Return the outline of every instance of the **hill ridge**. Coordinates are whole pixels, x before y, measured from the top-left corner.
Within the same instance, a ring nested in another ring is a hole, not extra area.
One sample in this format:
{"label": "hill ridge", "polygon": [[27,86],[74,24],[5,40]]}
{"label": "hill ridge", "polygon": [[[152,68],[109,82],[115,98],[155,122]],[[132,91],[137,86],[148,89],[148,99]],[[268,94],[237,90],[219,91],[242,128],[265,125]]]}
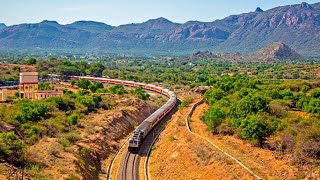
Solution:
{"label": "hill ridge", "polygon": [[91,52],[116,53],[152,54],[156,55],[167,54],[173,55],[182,54],[190,54],[200,51],[208,50],[215,52],[239,52],[242,54],[250,54],[274,42],[283,42],[290,45],[292,49],[305,56],[320,57],[320,50],[316,47],[320,47],[320,7],[319,3],[312,4],[304,3],[277,7],[264,11],[259,7],[253,12],[236,15],[232,15],[222,19],[210,22],[190,21],[182,24],[176,23],[162,17],[150,20],[140,23],[128,24],[117,26],[113,26],[103,23],[92,21],[77,21],[71,24],[63,25],[55,21],[50,21],[46,20],[39,23],[15,25],[0,29],[0,51],[41,51],[78,52],[82,53]]}

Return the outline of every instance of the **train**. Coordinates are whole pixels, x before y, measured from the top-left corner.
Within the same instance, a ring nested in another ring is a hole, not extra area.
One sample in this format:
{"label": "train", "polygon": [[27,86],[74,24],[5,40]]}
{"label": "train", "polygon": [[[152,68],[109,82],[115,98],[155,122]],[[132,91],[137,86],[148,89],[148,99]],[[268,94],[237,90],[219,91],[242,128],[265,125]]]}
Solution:
{"label": "train", "polygon": [[135,130],[133,134],[128,141],[129,142],[128,149],[129,152],[135,153],[139,152],[141,146],[144,140],[148,134],[158,123],[160,121],[168,114],[171,112],[171,111],[175,106],[177,102],[177,98],[176,94],[168,89],[157,86],[150,84],[141,83],[130,81],[124,81],[116,79],[112,79],[96,77],[80,76],[71,76],[71,79],[76,80],[84,79],[88,79],[89,81],[105,83],[114,84],[121,84],[125,86],[136,87],[140,86],[144,89],[159,93],[164,95],[170,99],[159,109],[152,114],[139,125]]}

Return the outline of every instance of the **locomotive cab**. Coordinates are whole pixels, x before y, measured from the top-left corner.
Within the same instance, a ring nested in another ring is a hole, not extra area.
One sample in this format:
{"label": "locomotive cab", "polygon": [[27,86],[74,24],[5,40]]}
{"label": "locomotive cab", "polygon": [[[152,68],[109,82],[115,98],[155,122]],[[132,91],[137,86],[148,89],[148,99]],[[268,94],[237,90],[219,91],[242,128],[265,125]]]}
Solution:
{"label": "locomotive cab", "polygon": [[129,152],[136,153],[138,152],[141,145],[143,141],[143,136],[144,132],[139,130],[140,131],[135,131],[133,136],[129,139],[129,146],[128,148]]}

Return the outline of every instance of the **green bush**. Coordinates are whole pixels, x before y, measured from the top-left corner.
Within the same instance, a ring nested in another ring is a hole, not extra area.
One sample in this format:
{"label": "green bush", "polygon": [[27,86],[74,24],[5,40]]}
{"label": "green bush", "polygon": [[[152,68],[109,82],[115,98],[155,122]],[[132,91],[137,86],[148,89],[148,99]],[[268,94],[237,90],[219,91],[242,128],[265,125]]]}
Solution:
{"label": "green bush", "polygon": [[217,127],[221,124],[224,118],[225,114],[220,108],[217,108],[216,107],[209,109],[201,118],[201,120],[207,124],[210,131],[213,132],[214,132]]}
{"label": "green bush", "polygon": [[0,156],[1,158],[5,158],[11,162],[14,162],[21,161],[24,156],[24,152],[25,144],[22,140],[18,139],[18,138],[14,132],[3,132],[1,133],[0,134]]}
{"label": "green bush", "polygon": [[179,103],[178,109],[181,110],[191,104],[193,101],[191,98],[188,98],[184,99],[181,103],[180,105]]}
{"label": "green bush", "polygon": [[259,95],[248,95],[242,99],[233,103],[230,108],[230,115],[234,118],[238,118],[245,117],[250,114],[255,114],[260,112],[264,112],[268,110],[269,108],[269,100],[264,97],[265,96]]}
{"label": "green bush", "polygon": [[91,83],[88,79],[83,78],[81,79],[77,82],[77,86],[84,89],[88,89],[88,87],[89,87]]}
{"label": "green bush", "polygon": [[37,122],[44,118],[47,114],[48,110],[48,106],[45,105],[45,104],[38,102],[32,102],[28,100],[24,99],[17,102],[16,105],[17,105],[19,109],[16,116],[15,115],[15,119],[22,123],[25,123],[29,121]]}
{"label": "green bush", "polygon": [[316,89],[311,92],[311,96],[314,98],[319,98],[320,96],[320,90]]}
{"label": "green bush", "polygon": [[103,84],[100,82],[95,82],[91,83],[88,87],[94,94],[98,89],[104,88]]}
{"label": "green bush", "polygon": [[219,89],[214,89],[210,90],[205,93],[205,101],[210,105],[212,105],[218,101],[225,95],[225,91],[221,90],[223,89],[217,88]]}
{"label": "green bush", "polygon": [[150,95],[150,94],[147,93],[142,87],[143,86],[139,86],[135,88],[134,93],[139,99],[145,100],[149,99]]}
{"label": "green bush", "polygon": [[257,116],[254,115],[247,118],[242,121],[240,126],[241,130],[241,135],[243,139],[251,140],[255,143],[261,144],[266,136],[268,132],[268,131],[267,127],[265,123],[259,120]]}
{"label": "green bush", "polygon": [[78,122],[78,115],[74,113],[68,117],[68,120],[71,125],[76,125]]}
{"label": "green bush", "polygon": [[77,94],[80,96],[83,96],[86,95],[91,93],[87,90],[85,89],[83,90],[79,90]]}
{"label": "green bush", "polygon": [[38,89],[39,90],[54,90],[54,86],[53,86],[48,82],[41,82],[40,84],[39,82]]}
{"label": "green bush", "polygon": [[111,93],[119,95],[127,94],[128,93],[125,89],[123,85],[116,84],[116,85],[111,86],[109,89]]}
{"label": "green bush", "polygon": [[56,105],[57,108],[61,111],[65,111],[65,112],[70,110],[74,110],[75,108],[75,102],[70,99],[71,98],[65,97],[51,97],[46,99],[47,103],[49,101],[53,101]]}
{"label": "green bush", "polygon": [[304,108],[305,111],[311,113],[320,115],[320,99],[312,98],[310,100]]}

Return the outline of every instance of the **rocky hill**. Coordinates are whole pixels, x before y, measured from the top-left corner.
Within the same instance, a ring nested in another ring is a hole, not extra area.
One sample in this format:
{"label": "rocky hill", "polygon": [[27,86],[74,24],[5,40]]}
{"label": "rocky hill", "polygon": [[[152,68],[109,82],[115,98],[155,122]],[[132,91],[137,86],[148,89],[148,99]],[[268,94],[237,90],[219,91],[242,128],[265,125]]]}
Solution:
{"label": "rocky hill", "polygon": [[238,15],[233,15],[220,20],[209,22],[190,21],[183,24],[174,23],[164,18],[152,19],[142,23],[130,24],[115,27],[102,23],[90,21],[79,21],[65,26],[53,21],[44,21],[40,23],[32,24],[22,24],[8,27],[0,30],[0,51],[16,50],[33,51],[93,52],[131,53],[144,54],[169,54],[173,55],[180,54],[191,54],[199,51],[208,50],[215,52],[239,52],[243,54],[250,54],[274,42],[282,42],[291,46],[296,51],[305,56],[320,56],[320,51],[318,47],[320,46],[320,7],[319,3],[313,4],[302,3],[302,4],[283,6],[264,11],[259,7],[255,11]]}
{"label": "rocky hill", "polygon": [[6,27],[7,26],[3,23],[0,23],[0,30]]}
{"label": "rocky hill", "polygon": [[289,60],[299,60],[304,58],[299,54],[291,49],[290,47],[285,44],[280,42],[277,42],[272,44],[271,45],[264,48],[249,56],[249,59],[253,60],[266,61]]}

